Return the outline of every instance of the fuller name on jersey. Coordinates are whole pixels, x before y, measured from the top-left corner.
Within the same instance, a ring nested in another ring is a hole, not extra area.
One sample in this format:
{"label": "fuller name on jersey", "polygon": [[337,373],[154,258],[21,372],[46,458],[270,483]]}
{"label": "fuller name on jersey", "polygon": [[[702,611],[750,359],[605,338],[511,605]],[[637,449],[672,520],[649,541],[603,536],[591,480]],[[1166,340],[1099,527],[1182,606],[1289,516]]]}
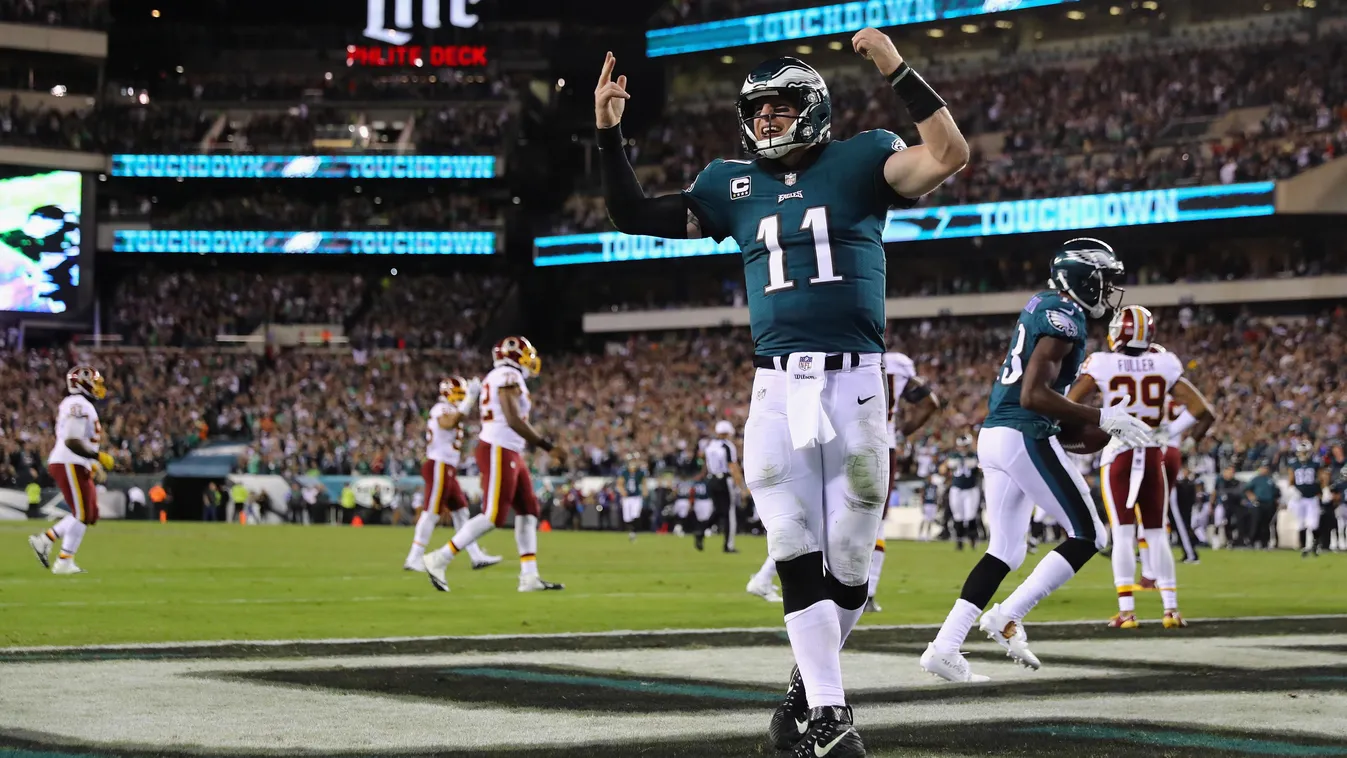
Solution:
{"label": "fuller name on jersey", "polygon": [[[1091,376],[1100,390],[1104,407],[1115,406],[1123,407],[1127,413],[1148,424],[1152,429],[1152,441],[1145,447],[1160,447],[1163,442],[1161,436],[1166,425],[1170,392],[1183,373],[1183,362],[1173,353],[1145,353],[1134,356],[1119,352],[1096,352],[1089,356],[1081,368],[1081,373]],[[1128,448],[1116,437],[1111,439],[1100,460],[1106,464],[1114,459],[1119,452]]]}
{"label": "fuller name on jersey", "polygon": [[78,454],[66,445],[67,439],[79,439],[92,450],[98,452],[102,429],[96,411],[91,401],[81,395],[69,395],[58,406],[56,429],[56,442],[48,458],[48,463],[63,464],[72,464],[91,468],[93,460]]}
{"label": "fuller name on jersey", "polygon": [[1059,433],[1060,429],[1056,421],[1041,414],[1026,410],[1020,404],[1021,384],[1025,368],[1039,340],[1045,336],[1070,341],[1074,347],[1062,361],[1058,376],[1051,381],[1051,389],[1062,394],[1076,377],[1085,355],[1084,347],[1087,331],[1086,314],[1070,297],[1048,289],[1033,296],[1019,315],[1008,351],[993,385],[989,400],[989,412],[983,424],[983,428],[1004,427],[1018,429],[1031,438],[1046,439]]}
{"label": "fuller name on jersey", "polygon": [[882,234],[889,207],[911,207],[916,201],[898,196],[883,178],[883,165],[889,156],[907,147],[893,132],[873,129],[846,140],[832,141],[811,149],[800,166],[788,168],[773,160],[714,160],[684,193],[702,224],[703,232],[718,241],[732,236],[742,251],[752,332],[757,355],[778,356],[807,351],[883,353],[885,268]]}
{"label": "fuller name on jersey", "polygon": [[527,421],[531,407],[530,395],[522,371],[510,365],[500,365],[492,369],[483,380],[480,402],[482,427],[480,438],[484,442],[518,452],[525,452],[527,442],[508,425],[501,401],[501,390],[508,387],[518,388],[519,393],[517,404],[520,417]]}
{"label": "fuller name on jersey", "polygon": [[427,444],[426,459],[437,461],[456,468],[460,464],[463,439],[463,432],[461,423],[449,429],[442,428],[439,423],[439,419],[458,410],[446,402],[440,401],[433,406],[430,412],[427,431]]}

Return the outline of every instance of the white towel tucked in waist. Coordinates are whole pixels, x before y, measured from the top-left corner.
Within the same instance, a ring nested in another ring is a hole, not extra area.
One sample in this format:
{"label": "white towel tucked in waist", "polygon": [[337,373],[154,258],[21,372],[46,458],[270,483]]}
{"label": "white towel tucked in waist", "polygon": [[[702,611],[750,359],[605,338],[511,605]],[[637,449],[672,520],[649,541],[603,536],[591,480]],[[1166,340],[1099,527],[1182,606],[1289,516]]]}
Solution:
{"label": "white towel tucked in waist", "polygon": [[826,354],[821,352],[789,354],[786,367],[787,381],[786,413],[793,449],[807,449],[816,444],[824,444],[836,437],[836,433],[823,408],[822,395],[826,385],[825,364]]}

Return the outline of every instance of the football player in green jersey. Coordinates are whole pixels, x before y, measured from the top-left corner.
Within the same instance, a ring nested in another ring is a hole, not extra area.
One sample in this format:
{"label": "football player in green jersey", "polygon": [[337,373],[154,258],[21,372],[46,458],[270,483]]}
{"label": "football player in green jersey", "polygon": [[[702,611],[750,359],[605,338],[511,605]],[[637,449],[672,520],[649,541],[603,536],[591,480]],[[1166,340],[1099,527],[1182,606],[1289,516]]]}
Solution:
{"label": "football player in green jersey", "polygon": [[642,515],[646,490],[645,486],[647,473],[644,469],[639,454],[633,452],[627,456],[626,469],[617,481],[621,502],[622,518],[629,530],[629,540],[633,542],[637,539],[636,529]]}
{"label": "football player in green jersey", "polygon": [[624,233],[670,238],[733,237],[742,251],[757,371],[744,437],[743,470],[781,579],[786,626],[797,664],[785,699],[772,718],[769,733],[774,745],[799,757],[853,758],[866,754],[841,685],[840,648],[859,619],[867,599],[868,572],[888,482],[885,391],[880,361],[884,351],[885,261],[882,233],[890,207],[908,207],[966,165],[969,149],[941,98],[900,56],[887,35],[868,27],[852,36],[853,50],[873,63],[911,113],[924,144],[909,148],[892,131],[876,130],[834,141],[830,92],[819,73],[797,58],[775,58],[752,69],[739,92],[737,110],[742,147],[752,160],[713,160],[687,189],[676,195],[646,198],[626,158],[619,125],[628,95],[625,75],[613,79],[614,57],[607,55],[595,93],[597,136],[607,209],[614,226]]}
{"label": "football player in green jersey", "polygon": [[1130,446],[1141,446],[1151,439],[1150,426],[1121,410],[1131,403],[1099,409],[1069,401],[1064,394],[1083,362],[1088,318],[1103,319],[1121,304],[1123,266],[1108,245],[1094,238],[1068,240],[1057,252],[1051,264],[1050,288],[1033,296],[1019,315],[1011,345],[991,390],[988,413],[978,437],[977,452],[986,494],[989,547],[965,582],[959,599],[920,661],[923,670],[950,681],[986,681],[972,673],[960,649],[977,617],[991,600],[1005,576],[1024,562],[1033,507],[1037,505],[1067,529],[1067,537],[1006,600],[983,614],[980,627],[1016,661],[1037,670],[1040,661],[1029,651],[1021,620],[1040,601],[1071,578],[1108,540],[1086,484],[1057,441],[1058,422],[1097,426]]}
{"label": "football player in green jersey", "polygon": [[1299,538],[1302,557],[1319,554],[1319,546],[1316,537],[1319,529],[1321,512],[1320,502],[1321,488],[1318,474],[1321,463],[1315,458],[1316,446],[1311,440],[1302,440],[1296,444],[1296,457],[1290,466],[1291,482],[1297,493],[1290,503],[1290,509],[1297,520],[1299,528]]}

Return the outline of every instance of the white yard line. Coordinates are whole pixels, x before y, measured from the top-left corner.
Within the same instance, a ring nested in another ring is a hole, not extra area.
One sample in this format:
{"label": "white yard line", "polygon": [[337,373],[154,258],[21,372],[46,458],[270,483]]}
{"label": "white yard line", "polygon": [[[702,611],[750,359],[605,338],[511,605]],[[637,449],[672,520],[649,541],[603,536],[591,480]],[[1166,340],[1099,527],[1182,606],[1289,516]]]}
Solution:
{"label": "white yard line", "polygon": [[[70,646],[19,646],[0,648],[0,653],[118,650],[144,650],[186,648],[207,649],[238,645],[258,646],[321,645],[372,643],[397,643],[420,642],[639,637],[653,637],[673,635],[714,635],[724,633],[783,633],[784,626],[741,627],[645,630],[615,630],[594,632],[519,634],[404,636],[365,638],[332,638],[269,640],[228,640],[105,644]],[[1347,614],[1321,614],[1317,615],[1228,617],[1203,619],[1187,619],[1191,625],[1234,622],[1333,620],[1347,620]],[[901,625],[867,625],[858,627],[858,631],[939,630],[939,624],[905,624]],[[1035,627],[1100,626],[1099,621],[1051,621],[1034,623]],[[265,602],[304,602],[291,599],[276,599]],[[244,599],[236,602],[264,602],[253,599]],[[407,600],[406,596],[386,599]],[[330,599],[315,602],[334,602]],[[365,598],[369,600],[386,598]]]}

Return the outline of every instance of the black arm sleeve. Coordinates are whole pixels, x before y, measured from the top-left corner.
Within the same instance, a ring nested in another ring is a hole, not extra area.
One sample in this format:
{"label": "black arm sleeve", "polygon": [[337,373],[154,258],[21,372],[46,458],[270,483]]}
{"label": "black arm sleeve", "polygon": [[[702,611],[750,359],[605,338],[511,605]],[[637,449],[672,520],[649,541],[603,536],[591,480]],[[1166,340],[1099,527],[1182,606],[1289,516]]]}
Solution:
{"label": "black arm sleeve", "polygon": [[908,382],[901,396],[904,401],[910,403],[915,403],[932,394],[930,387],[917,377],[913,377]]}
{"label": "black arm sleeve", "polygon": [[616,228],[623,233],[675,239],[687,239],[688,208],[682,193],[654,198],[646,197],[623,149],[623,140],[619,126],[596,129],[604,195],[609,217]]}

